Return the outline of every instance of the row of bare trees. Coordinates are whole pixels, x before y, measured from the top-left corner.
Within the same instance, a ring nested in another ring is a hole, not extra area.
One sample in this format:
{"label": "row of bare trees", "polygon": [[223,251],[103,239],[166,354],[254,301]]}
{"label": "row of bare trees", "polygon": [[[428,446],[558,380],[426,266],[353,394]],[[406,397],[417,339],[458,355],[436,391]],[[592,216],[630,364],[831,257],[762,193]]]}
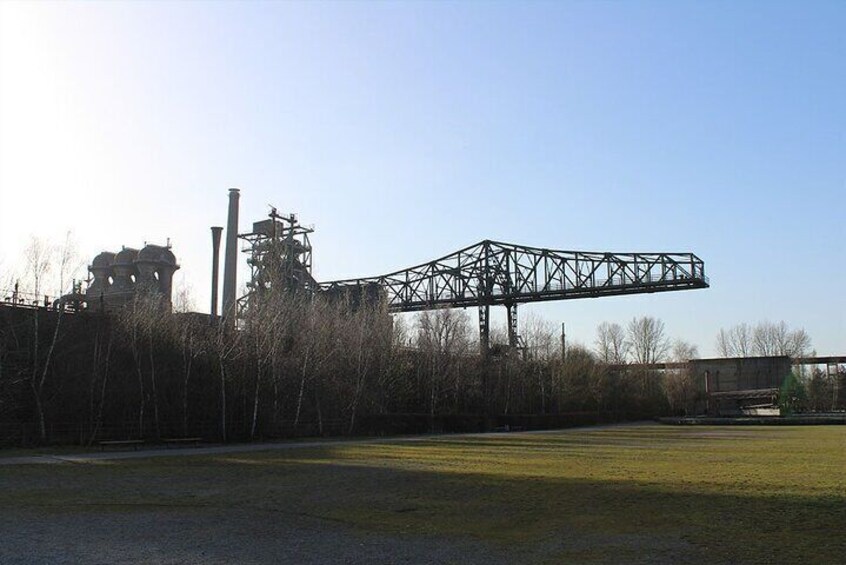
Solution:
{"label": "row of bare trees", "polygon": [[[666,335],[664,323],[660,320],[652,317],[639,317],[631,320],[624,329],[620,324],[604,322],[597,327],[594,352],[597,358],[606,364],[653,364],[667,361],[682,362],[697,358],[699,354],[697,346],[680,339],[672,340]],[[800,357],[812,355],[811,338],[804,329],[791,329],[783,320],[777,323],[765,321],[751,326],[744,323],[719,331],[716,341],[717,354],[723,357],[780,356]],[[689,413],[694,411],[698,398],[702,393],[701,386],[687,369],[672,369],[663,373],[663,387],[670,410],[675,413]],[[813,391],[828,390],[832,385],[817,372],[806,379],[808,388]],[[815,410],[825,402],[808,402],[809,409]],[[814,398],[831,398],[831,393],[815,393]]]}
{"label": "row of bare trees", "polygon": [[[652,317],[645,316],[632,319],[625,328],[616,323],[603,322],[597,327],[594,352],[601,361],[611,364],[620,364],[628,362],[640,364],[650,364],[668,361],[685,361],[698,357],[698,347],[683,340],[671,341],[667,335],[663,321]],[[720,329],[716,339],[716,349],[719,357],[779,356],[802,357],[813,354],[810,335],[803,329],[791,329],[784,321],[776,322],[763,321],[753,325],[742,323],[727,329]]]}
{"label": "row of bare trees", "polygon": [[716,347],[718,354],[724,357],[774,356],[786,355],[792,357],[804,357],[812,354],[811,339],[807,332],[803,329],[791,329],[784,321],[774,322],[764,321],[751,326],[745,323],[738,324],[728,329],[720,329],[716,339]]}
{"label": "row of bare trees", "polygon": [[[312,434],[337,434],[484,428],[505,418],[544,418],[547,426],[570,414],[599,414],[617,418],[690,412],[703,388],[684,370],[659,372],[637,369],[637,364],[697,358],[697,347],[680,340],[670,341],[662,321],[651,317],[635,318],[624,327],[610,322],[599,325],[593,350],[572,344],[563,356],[557,329],[543,319],[528,317],[522,325],[527,348],[523,357],[508,348],[495,348],[491,357],[479,356],[475,327],[464,310],[434,310],[419,314],[411,323],[391,316],[384,303],[361,307],[302,294],[270,290],[248,303],[240,324],[211,323],[206,315],[174,313],[156,300],[141,296],[121,310],[107,314],[70,313],[42,308],[0,308],[0,426],[22,423],[41,442],[75,431],[75,441],[90,442],[103,437],[207,437],[225,440]],[[804,331],[788,330],[784,324],[764,324],[750,330],[753,345],[756,332],[804,352],[811,346]],[[506,341],[494,334],[493,343]]]}
{"label": "row of bare trees", "polygon": [[698,357],[698,347],[678,338],[672,342],[667,335],[663,321],[654,317],[644,316],[633,318],[624,329],[619,323],[604,322],[597,326],[594,351],[599,360],[608,364],[621,364],[629,362],[639,364],[651,364],[669,361],[685,361]]}
{"label": "row of bare trees", "polygon": [[131,304],[111,314],[71,313],[43,308],[0,307],[0,438],[9,443],[48,441],[92,442],[97,439],[135,437],[158,438],[198,436],[225,440],[312,434],[339,434],[485,428],[504,418],[542,417],[551,418],[572,414],[655,415],[668,407],[661,386],[653,377],[612,372],[592,353],[575,345],[563,361],[557,336],[546,322],[529,319],[524,327],[532,346],[526,359],[505,348],[488,358],[480,357],[473,324],[462,310],[438,310],[422,313],[411,324],[390,315],[384,303],[351,309],[347,304],[287,292],[269,293],[250,303],[238,327],[222,323],[210,324],[207,315],[171,312],[157,300],[139,295]]}
{"label": "row of bare trees", "polygon": [[70,291],[73,279],[79,277],[83,270],[84,262],[81,258],[76,241],[71,232],[67,232],[60,243],[41,237],[31,236],[18,263],[19,269],[15,271],[5,270],[0,282],[0,289],[9,296],[17,288],[18,295],[40,302],[46,294],[54,298]]}

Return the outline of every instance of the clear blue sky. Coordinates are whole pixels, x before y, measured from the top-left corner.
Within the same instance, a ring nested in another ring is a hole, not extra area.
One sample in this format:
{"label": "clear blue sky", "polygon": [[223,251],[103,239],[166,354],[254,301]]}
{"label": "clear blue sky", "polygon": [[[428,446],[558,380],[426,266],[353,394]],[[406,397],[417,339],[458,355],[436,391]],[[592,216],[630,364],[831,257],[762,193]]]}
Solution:
{"label": "clear blue sky", "polygon": [[556,323],[567,321],[569,337],[590,345],[596,324],[650,314],[664,319],[669,334],[696,343],[707,356],[720,327],[768,319],[807,329],[819,354],[846,354],[844,216],[846,180],[846,2],[711,2],[223,3],[2,3],[0,10],[0,269],[13,270],[31,232],[59,239],[70,228],[87,258],[102,250],[172,239],[184,282],[192,286],[200,308],[208,309],[210,224],[224,225],[227,187],[242,188],[242,227],[264,216],[269,202],[315,225],[315,271],[319,280],[374,275],[427,260],[485,238],[556,248],[610,251],[692,251],[705,259],[711,290],[545,304],[523,308]]}

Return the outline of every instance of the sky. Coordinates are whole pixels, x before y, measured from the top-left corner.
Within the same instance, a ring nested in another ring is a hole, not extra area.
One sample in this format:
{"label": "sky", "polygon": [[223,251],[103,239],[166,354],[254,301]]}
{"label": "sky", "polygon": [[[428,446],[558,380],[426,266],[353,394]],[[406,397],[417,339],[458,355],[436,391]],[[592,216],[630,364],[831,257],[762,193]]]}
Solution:
{"label": "sky", "polygon": [[0,1],[0,287],[20,272],[23,250],[33,235],[59,242],[70,231],[87,261],[100,251],[170,241],[181,266],[175,284],[190,288],[199,310],[208,311],[211,257],[209,226],[225,225],[228,187],[241,188],[241,230],[266,217],[269,203],[314,225],[314,274],[318,280],[371,276],[422,263],[484,239],[569,250],[694,252],[705,261],[711,289],[525,305],[519,312],[567,326],[568,341],[592,345],[597,324],[648,315],[663,319],[668,336],[697,344],[702,355],[714,355],[716,332],[739,323],[782,320],[809,333],[818,354],[846,354],[844,216],[846,180],[846,3],[840,2],[157,2],[24,3]]}

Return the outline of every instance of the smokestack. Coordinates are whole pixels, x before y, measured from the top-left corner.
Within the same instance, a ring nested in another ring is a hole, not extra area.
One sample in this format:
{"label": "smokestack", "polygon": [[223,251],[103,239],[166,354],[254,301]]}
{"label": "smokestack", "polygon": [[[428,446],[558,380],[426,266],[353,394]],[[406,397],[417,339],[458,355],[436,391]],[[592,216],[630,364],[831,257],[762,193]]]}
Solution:
{"label": "smokestack", "polygon": [[237,246],[239,203],[239,189],[232,187],[229,191],[229,202],[225,252],[222,313],[223,317],[230,317],[233,313],[236,297],[237,273]]}
{"label": "smokestack", "polygon": [[211,302],[211,307],[210,311],[212,322],[217,318],[218,310],[218,303],[219,255],[221,236],[223,228],[218,226],[211,227],[212,239],[212,248],[213,252],[212,261]]}

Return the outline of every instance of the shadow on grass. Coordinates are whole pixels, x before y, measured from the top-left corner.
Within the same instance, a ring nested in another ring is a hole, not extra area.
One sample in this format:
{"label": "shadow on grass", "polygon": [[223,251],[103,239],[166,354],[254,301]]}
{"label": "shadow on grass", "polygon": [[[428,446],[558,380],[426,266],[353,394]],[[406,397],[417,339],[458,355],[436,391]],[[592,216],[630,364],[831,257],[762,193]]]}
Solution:
{"label": "shadow on grass", "polygon": [[256,519],[296,520],[299,515],[324,520],[328,529],[342,527],[369,532],[450,538],[473,538],[507,549],[516,559],[533,561],[711,563],[839,563],[846,554],[846,494],[799,495],[705,493],[685,483],[664,484],[630,480],[594,480],[540,476],[510,476],[506,473],[447,472],[406,468],[381,459],[362,462],[338,460],[331,449],[294,453],[205,457],[123,462],[107,467],[83,465],[29,468],[24,472],[0,474],[5,485],[0,497],[2,512],[36,509],[48,513],[74,513],[83,522],[91,511],[138,512],[154,507],[198,520],[209,510],[231,509],[254,514]]}

